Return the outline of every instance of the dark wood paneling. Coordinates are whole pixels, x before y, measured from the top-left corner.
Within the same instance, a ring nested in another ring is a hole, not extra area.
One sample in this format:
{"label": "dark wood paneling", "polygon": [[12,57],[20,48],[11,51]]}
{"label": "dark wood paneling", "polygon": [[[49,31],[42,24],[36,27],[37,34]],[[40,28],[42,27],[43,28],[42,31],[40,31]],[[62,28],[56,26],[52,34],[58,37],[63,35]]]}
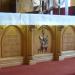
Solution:
{"label": "dark wood paneling", "polygon": [[0,0],[0,12],[15,12],[16,10],[16,0]]}

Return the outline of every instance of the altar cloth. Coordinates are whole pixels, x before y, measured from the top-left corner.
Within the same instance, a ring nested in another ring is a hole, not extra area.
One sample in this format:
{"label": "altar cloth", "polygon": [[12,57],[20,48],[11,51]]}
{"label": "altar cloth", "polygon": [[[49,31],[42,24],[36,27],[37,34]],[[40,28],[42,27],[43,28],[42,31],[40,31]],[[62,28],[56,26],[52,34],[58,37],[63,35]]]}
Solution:
{"label": "altar cloth", "polygon": [[75,25],[75,16],[63,15],[56,15],[42,14],[34,14],[20,13],[0,13],[0,25]]}

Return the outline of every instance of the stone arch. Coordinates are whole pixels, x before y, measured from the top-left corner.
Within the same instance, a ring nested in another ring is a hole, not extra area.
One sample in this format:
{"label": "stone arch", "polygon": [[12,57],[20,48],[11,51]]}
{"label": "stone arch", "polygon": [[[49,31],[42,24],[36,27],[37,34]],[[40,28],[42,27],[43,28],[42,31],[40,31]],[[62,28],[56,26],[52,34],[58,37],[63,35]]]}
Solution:
{"label": "stone arch", "polygon": [[1,39],[1,52],[2,50],[1,55],[3,57],[9,57],[22,56],[22,33],[18,26],[12,25],[8,26],[7,26],[4,31]]}
{"label": "stone arch", "polygon": [[71,50],[75,50],[75,45],[74,47],[75,41],[74,42],[75,38],[75,30],[73,26],[69,26],[65,27],[63,30],[62,28],[61,37],[61,49],[62,51]]}

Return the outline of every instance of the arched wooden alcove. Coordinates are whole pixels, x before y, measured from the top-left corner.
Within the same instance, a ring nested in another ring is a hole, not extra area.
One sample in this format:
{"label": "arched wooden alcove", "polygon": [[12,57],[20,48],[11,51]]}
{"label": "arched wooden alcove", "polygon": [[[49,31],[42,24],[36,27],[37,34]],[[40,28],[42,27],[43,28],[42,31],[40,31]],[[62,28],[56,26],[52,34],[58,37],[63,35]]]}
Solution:
{"label": "arched wooden alcove", "polygon": [[75,30],[73,26],[69,26],[65,27],[63,30],[62,28],[61,37],[61,56],[63,56],[63,58],[69,57],[73,57],[75,54]]}
{"label": "arched wooden alcove", "polygon": [[[51,30],[50,26],[44,25],[45,26],[41,25],[43,26],[36,26],[32,31],[32,53],[34,61],[37,62],[49,60],[52,60],[53,58],[53,48],[52,50],[53,46],[53,37],[54,39],[52,29]],[[46,38],[48,35],[48,45],[47,52],[43,51],[44,52],[38,50],[42,50],[40,48],[40,41],[39,36],[42,35],[42,27],[43,29],[45,34],[44,35]]]}
{"label": "arched wooden alcove", "polygon": [[19,27],[14,25],[15,26],[11,25],[6,27],[5,28],[1,38],[1,59],[0,60],[2,60],[1,63],[2,61],[1,65],[6,66],[10,66],[23,64],[23,52],[22,54],[23,51],[22,46],[23,48],[22,39],[22,33]]}

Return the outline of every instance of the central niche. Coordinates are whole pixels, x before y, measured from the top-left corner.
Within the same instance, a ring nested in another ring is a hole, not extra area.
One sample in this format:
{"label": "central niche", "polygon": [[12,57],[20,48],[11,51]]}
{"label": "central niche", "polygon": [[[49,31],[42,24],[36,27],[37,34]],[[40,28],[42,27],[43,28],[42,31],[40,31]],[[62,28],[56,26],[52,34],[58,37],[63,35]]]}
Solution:
{"label": "central niche", "polygon": [[14,26],[10,26],[7,28],[6,29],[3,35],[2,40],[2,57],[8,57],[21,56],[21,34],[18,28]]}
{"label": "central niche", "polygon": [[32,51],[33,55],[38,54],[42,54],[51,53],[52,40],[52,36],[50,31],[46,26],[42,26],[38,28],[34,30],[33,29],[32,36],[32,40],[33,40],[32,45],[32,49],[33,53]]}

